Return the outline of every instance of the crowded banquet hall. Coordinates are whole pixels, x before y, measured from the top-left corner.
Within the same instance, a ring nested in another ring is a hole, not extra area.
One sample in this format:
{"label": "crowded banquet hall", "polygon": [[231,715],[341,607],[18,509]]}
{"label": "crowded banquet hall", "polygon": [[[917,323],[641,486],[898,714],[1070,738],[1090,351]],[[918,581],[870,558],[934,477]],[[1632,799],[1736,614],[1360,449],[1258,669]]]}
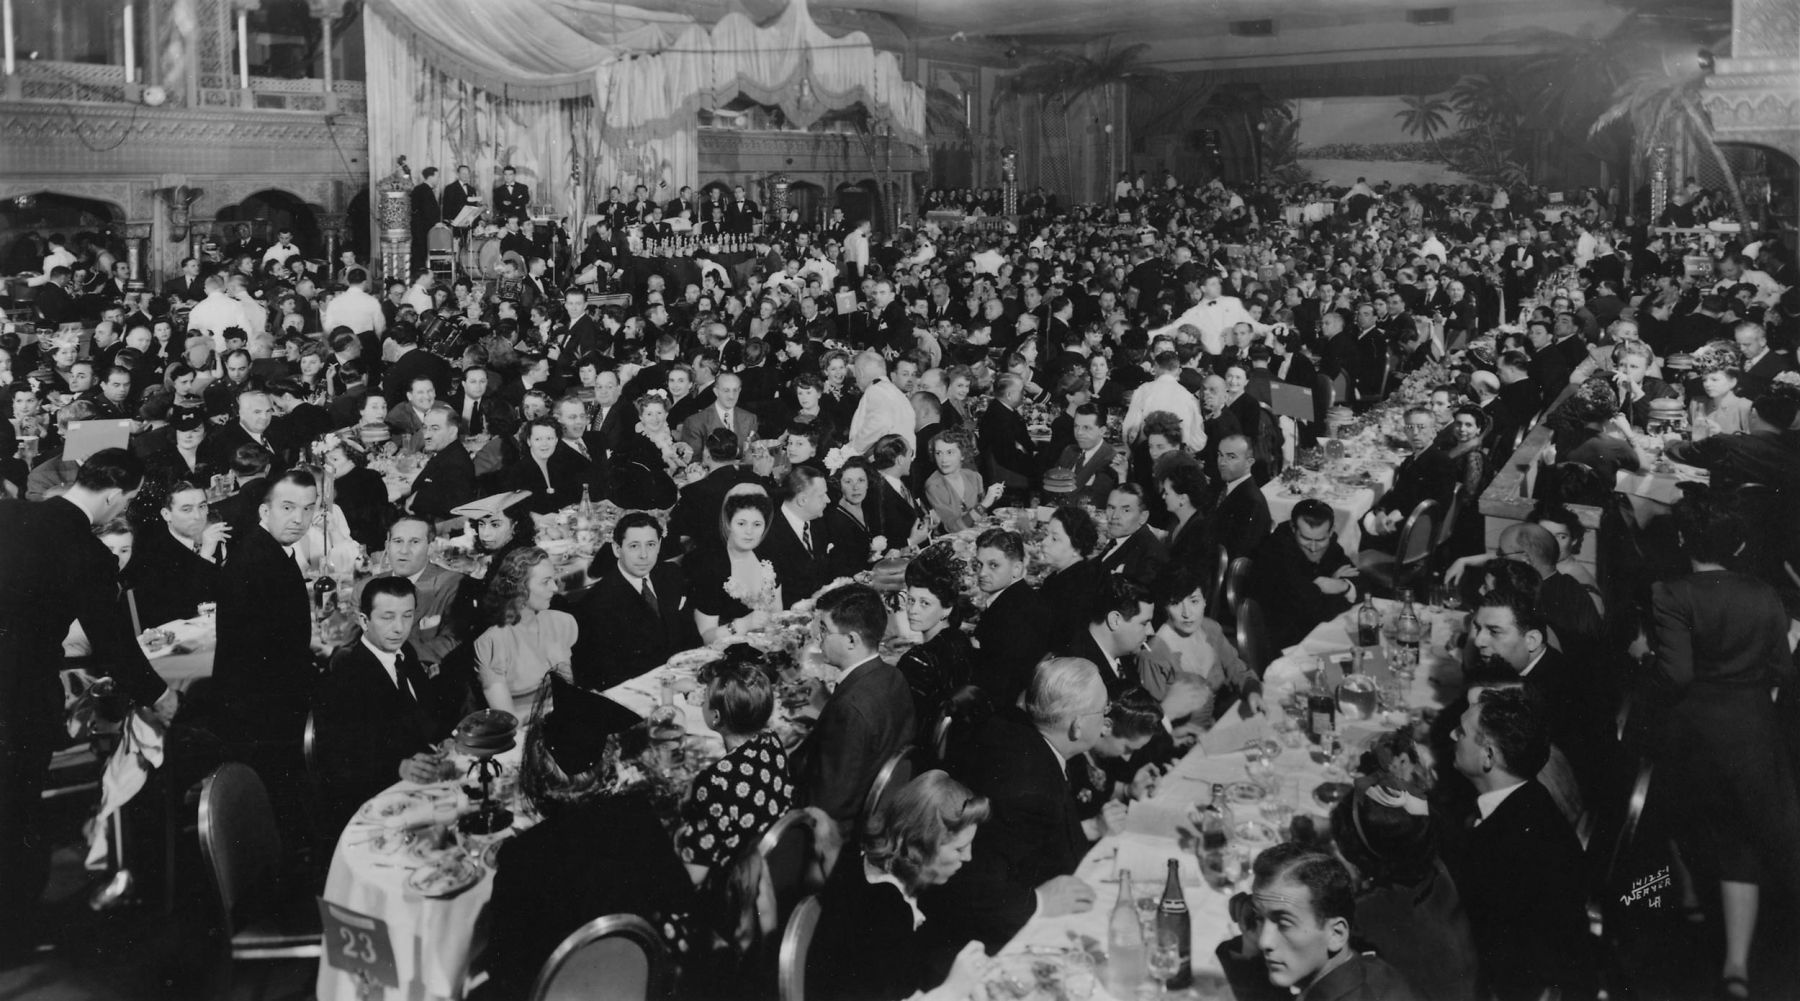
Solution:
{"label": "crowded banquet hall", "polygon": [[1800,998],[1800,23],[1792,0],[1216,0],[0,0],[0,999],[856,1001],[1661,1001]]}

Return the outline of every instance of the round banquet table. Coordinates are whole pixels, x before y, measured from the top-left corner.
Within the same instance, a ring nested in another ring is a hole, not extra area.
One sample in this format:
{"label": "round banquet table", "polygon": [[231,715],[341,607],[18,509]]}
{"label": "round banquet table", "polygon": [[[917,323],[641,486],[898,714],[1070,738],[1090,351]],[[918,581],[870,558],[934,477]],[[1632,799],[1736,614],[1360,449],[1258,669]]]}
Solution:
{"label": "round banquet table", "polygon": [[[1105,946],[1110,915],[1119,891],[1118,871],[1129,870],[1139,895],[1162,892],[1168,859],[1177,860],[1191,917],[1195,993],[1203,999],[1232,997],[1214,952],[1219,943],[1240,933],[1227,912],[1231,893],[1248,886],[1248,874],[1235,888],[1214,889],[1202,878],[1194,851],[1183,848],[1178,831],[1190,806],[1208,800],[1213,784],[1228,784],[1247,779],[1245,747],[1251,740],[1277,736],[1280,694],[1290,684],[1303,691],[1315,657],[1329,656],[1351,650],[1349,613],[1315,628],[1305,640],[1284,652],[1265,672],[1268,713],[1244,719],[1233,713],[1207,733],[1164,777],[1153,797],[1130,805],[1125,832],[1098,840],[1077,868],[1076,875],[1095,888],[1098,897],[1089,912],[1053,918],[1034,917],[999,954],[1047,954],[1062,950],[1086,936]],[[1421,614],[1432,627],[1432,641],[1405,699],[1409,708],[1441,708],[1463,694],[1460,659],[1445,648],[1463,614],[1420,607]],[[1324,765],[1313,763],[1305,742],[1283,749],[1275,761],[1275,771],[1298,788],[1298,815],[1312,815],[1323,827],[1329,811],[1312,793],[1326,778]],[[1404,713],[1385,713],[1367,721],[1339,725],[1351,762],[1374,736],[1407,720]],[[1236,820],[1260,816],[1261,806],[1236,805]],[[1385,615],[1393,615],[1394,603],[1376,600]],[[1112,998],[1102,983],[1093,997]]]}
{"label": "round banquet table", "polygon": [[[485,942],[481,918],[493,891],[494,871],[483,863],[480,879],[459,894],[430,899],[407,886],[407,880],[422,863],[408,852],[380,855],[368,840],[380,825],[355,819],[345,828],[333,853],[323,897],[331,903],[387,922],[401,988],[392,995],[414,1001],[448,1001],[462,996],[469,973]],[[671,662],[603,693],[644,716],[659,704],[663,677],[692,682],[698,665],[692,655],[680,655]],[[321,960],[315,990],[317,1001],[359,1001],[357,979]],[[438,820],[468,808],[467,798],[457,793],[461,778],[426,786],[400,781],[381,794],[417,790],[445,801]],[[696,704],[678,697],[676,702],[685,712],[688,741],[703,743],[715,757],[723,753],[723,740],[706,726]],[[480,857],[486,846],[536,823],[513,801],[514,827],[503,835],[473,839],[470,854]],[[515,748],[495,758],[515,774],[522,757],[526,731],[521,728]],[[502,778],[501,786],[515,785]]]}

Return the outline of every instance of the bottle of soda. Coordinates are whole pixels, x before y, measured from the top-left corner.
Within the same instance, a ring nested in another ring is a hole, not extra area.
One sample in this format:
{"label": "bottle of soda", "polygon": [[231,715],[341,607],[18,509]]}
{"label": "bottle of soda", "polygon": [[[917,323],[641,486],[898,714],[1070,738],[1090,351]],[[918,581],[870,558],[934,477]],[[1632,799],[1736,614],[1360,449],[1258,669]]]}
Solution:
{"label": "bottle of soda", "polygon": [[1395,638],[1398,662],[1394,667],[1403,677],[1409,677],[1419,664],[1420,649],[1423,633],[1422,624],[1409,589],[1400,589],[1399,596],[1401,606],[1397,617]]}
{"label": "bottle of soda", "polygon": [[1170,859],[1163,896],[1157,909],[1156,932],[1159,942],[1172,938],[1179,944],[1180,964],[1177,972],[1167,980],[1166,987],[1171,990],[1183,990],[1192,983],[1192,944],[1191,919],[1179,879],[1179,867],[1177,859]]}
{"label": "bottle of soda", "polygon": [[1366,596],[1356,615],[1356,645],[1363,647],[1372,648],[1380,644],[1381,615],[1374,603],[1372,596]]}
{"label": "bottle of soda", "polygon": [[1307,719],[1309,735],[1314,742],[1319,742],[1328,734],[1335,732],[1336,699],[1335,694],[1328,682],[1326,669],[1321,668],[1317,673],[1312,687],[1307,696]]}
{"label": "bottle of soda", "polygon": [[1109,919],[1108,937],[1107,982],[1108,991],[1116,998],[1131,998],[1146,975],[1144,932],[1136,911],[1135,894],[1129,870],[1119,870],[1119,895]]}

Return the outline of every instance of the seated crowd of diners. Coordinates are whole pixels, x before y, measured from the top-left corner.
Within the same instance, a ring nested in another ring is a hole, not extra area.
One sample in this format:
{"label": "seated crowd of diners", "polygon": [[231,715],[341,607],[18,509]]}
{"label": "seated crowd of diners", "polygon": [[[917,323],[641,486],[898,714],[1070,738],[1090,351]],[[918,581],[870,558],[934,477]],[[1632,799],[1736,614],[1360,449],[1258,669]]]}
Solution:
{"label": "seated crowd of diners", "polygon": [[[1471,610],[1457,637],[1468,690],[1434,717],[1379,739],[1322,838],[1265,850],[1216,955],[1239,998],[1593,998],[1604,963],[1587,914],[1640,758],[1654,759],[1675,908],[1722,929],[1721,992],[1746,996],[1760,895],[1800,903],[1789,626],[1800,610],[1793,542],[1798,376],[1793,266],[1777,240],[1727,247],[1715,282],[1684,277],[1680,249],[1598,195],[1540,216],[1538,192],[1356,185],[1321,213],[1318,188],[1145,186],[1141,177],[1108,206],[1035,206],[1020,231],[908,229],[877,239],[867,265],[842,253],[852,225],[785,226],[736,267],[673,258],[643,263],[623,308],[548,287],[534,259],[505,299],[464,281],[434,296],[431,271],[379,285],[355,262],[327,276],[194,259],[158,291],[88,302],[92,336],[44,328],[28,343],[0,335],[0,484],[22,504],[88,497],[104,472],[130,503],[94,523],[143,627],[218,609],[215,668],[175,715],[263,776],[288,843],[328,854],[357,807],[395,782],[449,778],[440,743],[468,712],[491,707],[529,724],[518,790],[541,821],[501,849],[480,969],[488,997],[522,997],[562,937],[603,913],[644,915],[669,941],[682,997],[772,997],[782,921],[756,843],[791,810],[817,826],[825,877],[807,992],[828,998],[962,998],[975,991],[986,960],[1031,921],[1106,906],[1110,891],[1076,877],[1078,862],[1219,721],[1266,711],[1262,662],[1241,649],[1218,575],[1241,558],[1275,653],[1388,587],[1364,569],[1392,557],[1410,515],[1429,502],[1456,528],[1431,541],[1443,585]],[[1405,457],[1345,551],[1342,511],[1306,498],[1277,523],[1264,490],[1341,415],[1338,405],[1403,420]],[[679,787],[660,769],[643,719],[601,694],[703,644],[720,649],[696,708],[726,753]],[[837,682],[814,687],[802,740],[777,736],[783,666],[747,643],[778,609],[816,598],[812,639]],[[1712,474],[1652,524],[1614,525],[1613,476],[1645,468],[1644,431],[1691,427],[1660,454]],[[1488,540],[1481,497],[1538,427],[1553,453],[1531,515]],[[592,561],[570,568],[538,536],[604,503],[618,512]],[[378,570],[340,597],[356,628],[329,642],[308,580],[349,570],[361,555]],[[129,418],[128,446],[64,460],[72,422]],[[1610,530],[1639,560],[1603,586],[1585,560]],[[911,746],[931,766],[870,806],[882,764]],[[438,558],[450,535],[474,540],[460,571]],[[1049,511],[1029,534],[1004,508]],[[1283,404],[1292,388],[1311,392],[1314,414]],[[974,536],[963,559],[942,538]],[[300,755],[310,719],[317,760]]]}

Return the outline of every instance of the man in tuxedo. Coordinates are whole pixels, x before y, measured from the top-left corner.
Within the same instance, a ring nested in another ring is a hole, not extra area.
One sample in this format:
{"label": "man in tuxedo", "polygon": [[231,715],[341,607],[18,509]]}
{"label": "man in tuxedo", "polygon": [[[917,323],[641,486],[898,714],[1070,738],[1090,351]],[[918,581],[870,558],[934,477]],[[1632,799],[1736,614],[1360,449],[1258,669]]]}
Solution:
{"label": "man in tuxedo", "polygon": [[1586,910],[1587,875],[1580,841],[1544,786],[1535,777],[1550,757],[1549,727],[1539,704],[1523,690],[1503,688],[1486,690],[1463,714],[1455,735],[1454,767],[1473,784],[1477,795],[1471,826],[1447,847],[1444,855],[1467,913],[1486,989],[1503,1001],[1527,1001],[1548,994],[1568,998],[1593,998],[1596,986]]}
{"label": "man in tuxedo", "polygon": [[477,495],[474,461],[461,441],[462,427],[461,417],[446,404],[434,404],[427,414],[423,429],[423,448],[431,456],[413,483],[407,511],[439,521],[449,518],[455,509],[475,499]]}
{"label": "man in tuxedo", "polygon": [[507,166],[502,171],[502,183],[493,189],[492,202],[496,216],[501,221],[528,218],[530,201],[530,187],[518,182],[515,167]]}
{"label": "man in tuxedo", "polygon": [[1056,625],[1053,610],[1024,579],[1028,563],[1024,542],[1018,534],[997,528],[983,532],[977,542],[977,587],[990,598],[973,636],[979,651],[972,682],[987,694],[993,706],[1012,706],[1029,681],[1033,668],[1046,654]]}
{"label": "man in tuxedo", "polygon": [[1354,578],[1358,572],[1335,537],[1333,510],[1324,502],[1310,497],[1296,504],[1288,522],[1275,528],[1253,553],[1249,589],[1263,609],[1273,649],[1284,649],[1303,640],[1314,627],[1346,611],[1359,598]]}
{"label": "man in tuxedo", "polygon": [[954,946],[974,938],[995,951],[1006,943],[1034,916],[1052,917],[1088,911],[1095,903],[1095,889],[1072,875],[1089,846],[1066,777],[1067,763],[1092,748],[1101,735],[1108,699],[1105,685],[1094,664],[1075,658],[1049,658],[1036,665],[1030,674],[1023,707],[1007,707],[974,733],[950,767],[951,774],[989,802],[990,817],[978,827],[969,860],[943,885],[927,890],[920,901],[935,935]]}
{"label": "man in tuxedo", "polygon": [[733,187],[733,197],[725,206],[725,220],[727,231],[736,234],[747,234],[753,231],[756,224],[761,218],[760,210],[756,203],[747,198],[745,188],[741,185]]}
{"label": "man in tuxedo", "polygon": [[1028,492],[1036,472],[1035,450],[1026,420],[1018,411],[1025,388],[1025,380],[1009,371],[997,377],[994,388],[994,398],[980,417],[978,428],[983,479],[987,483],[1004,483],[1006,488],[1001,500],[1002,505],[1014,504]]}
{"label": "man in tuxedo", "polygon": [[1100,578],[1094,600],[1089,609],[1089,621],[1065,641],[1052,649],[1052,656],[1079,658],[1095,664],[1106,686],[1109,698],[1115,698],[1126,690],[1141,684],[1135,655],[1152,630],[1155,607],[1148,588],[1123,574],[1106,574]]}
{"label": "man in tuxedo", "polygon": [[200,273],[200,263],[198,258],[190,256],[181,260],[181,275],[163,285],[162,294],[172,304],[183,301],[195,304],[205,298],[205,289],[204,280]]}
{"label": "man in tuxedo", "polygon": [[1215,463],[1221,485],[1220,493],[1206,524],[1206,552],[1222,545],[1232,559],[1251,554],[1267,538],[1272,527],[1272,518],[1266,499],[1252,477],[1253,454],[1246,437],[1234,433],[1219,440]]}
{"label": "man in tuxedo", "polygon": [[641,223],[656,204],[650,199],[647,186],[640,184],[634,190],[634,197],[625,207],[624,225],[635,225]]}
{"label": "man in tuxedo", "polygon": [[53,268],[45,282],[37,286],[34,302],[37,324],[42,327],[56,328],[66,323],[81,319],[74,300],[67,289],[73,272],[67,267],[59,265]]}
{"label": "man in tuxedo", "polygon": [[1407,435],[1415,453],[1404,460],[1396,472],[1395,486],[1361,519],[1365,535],[1363,549],[1390,549],[1397,544],[1397,533],[1403,522],[1422,501],[1433,500],[1438,503],[1438,518],[1442,517],[1452,499],[1456,483],[1455,463],[1444,449],[1434,444],[1436,433],[1435,419],[1427,407],[1417,406],[1408,409],[1404,417]]}
{"label": "man in tuxedo", "polygon": [[[888,610],[879,593],[867,585],[849,584],[820,596],[814,621],[823,659],[840,673],[836,687],[821,706],[817,723],[796,753],[800,761],[796,772],[798,803],[824,810],[848,836],[859,829],[862,809],[871,784],[884,763],[912,742],[915,732],[913,699],[904,674],[880,658],[879,645],[888,625]],[[824,692],[815,688],[815,700]]]}
{"label": "man in tuxedo", "polygon": [[659,520],[646,512],[627,512],[614,527],[612,553],[597,558],[591,571],[598,580],[571,609],[581,630],[571,656],[575,682],[586,689],[603,690],[641,676],[666,662],[672,655],[699,643],[681,569],[674,563],[660,562],[664,531]]}
{"label": "man in tuxedo", "polygon": [[414,186],[410,194],[412,243],[411,264],[413,270],[425,267],[428,256],[428,234],[432,227],[445,219],[437,192],[432,183],[439,170],[433,166],[422,169],[420,183]]}
{"label": "man in tuxedo", "polygon": [[239,759],[255,767],[271,790],[280,827],[291,836],[300,836],[303,812],[296,793],[303,768],[300,743],[311,692],[317,678],[310,595],[293,547],[304,537],[318,510],[320,491],[313,474],[306,469],[288,470],[272,482],[258,510],[259,522],[240,539],[234,538],[222,576],[218,598],[214,681],[222,697],[217,718],[208,720]]}
{"label": "man in tuxedo", "polygon": [[1108,495],[1104,529],[1109,540],[1100,560],[1100,571],[1104,574],[1123,574],[1146,588],[1152,587],[1168,558],[1166,547],[1149,526],[1150,513],[1144,488],[1135,482],[1125,482],[1115,486]]}
{"label": "man in tuxedo", "polygon": [[664,217],[669,220],[680,218],[682,210],[687,209],[689,221],[697,225],[700,220],[699,210],[700,206],[694,195],[693,188],[684,185],[679,190],[678,197],[667,202],[664,208]]}
{"label": "man in tuxedo", "polygon": [[43,933],[38,910],[49,875],[53,840],[38,828],[52,753],[68,743],[60,670],[63,663],[61,643],[78,620],[121,691],[165,723],[174,715],[178,697],[147,664],[123,604],[118,599],[118,561],[94,534],[94,529],[124,515],[143,481],[143,464],[125,448],[98,451],[84,462],[67,492],[44,501],[0,500],[0,730],[0,969],[37,958],[34,949]]}
{"label": "man in tuxedo", "polygon": [[466,434],[472,437],[487,436],[492,437],[508,435],[516,429],[517,421],[512,406],[492,394],[490,388],[494,377],[484,365],[472,365],[464,369],[458,391],[449,397],[448,404],[462,419]]}
{"label": "man in tuxedo", "polygon": [[554,416],[563,433],[557,449],[578,456],[583,464],[583,482],[594,502],[607,497],[611,488],[611,467],[604,441],[598,432],[589,430],[591,422],[585,405],[572,394],[557,401],[554,408]]}
{"label": "man in tuxedo", "polygon": [[712,548],[722,545],[719,522],[726,493],[737,484],[758,481],[754,472],[739,465],[741,454],[739,437],[733,432],[720,428],[710,433],[698,455],[707,473],[704,477],[681,488],[679,499],[671,518],[672,532],[686,542],[690,551],[701,548]]}
{"label": "man in tuxedo", "polygon": [[551,349],[559,370],[571,377],[576,373],[580,358],[610,350],[611,346],[599,321],[589,313],[586,292],[573,286],[565,291],[563,327],[560,336],[555,337]]}
{"label": "man in tuxedo", "polygon": [[780,485],[784,499],[772,519],[756,555],[772,563],[785,594],[793,594],[795,600],[810,597],[833,578],[832,568],[826,557],[826,546],[821,519],[830,502],[827,479],[812,466],[794,464]]}
{"label": "man in tuxedo", "polygon": [[755,440],[758,423],[756,415],[738,406],[742,385],[740,377],[733,373],[721,373],[712,384],[715,397],[715,404],[687,418],[680,431],[680,440],[687,442],[696,452],[703,446],[711,432],[722,429],[732,431],[741,443]]}
{"label": "man in tuxedo", "polygon": [[224,522],[208,524],[209,508],[205,484],[180,479],[169,487],[160,510],[162,525],[152,523],[138,533],[130,566],[140,621],[149,626],[195,616],[199,602],[217,601],[220,578],[220,564],[231,530]]}
{"label": "man in tuxedo", "polygon": [[[455,228],[454,221],[464,208],[472,205],[479,206],[481,202],[478,191],[473,182],[470,168],[466,165],[459,165],[456,169],[456,180],[445,186],[442,197],[442,220],[453,225],[453,232],[459,245],[467,241],[471,227]],[[423,261],[414,261],[415,268],[424,266]]]}
{"label": "man in tuxedo", "polygon": [[401,575],[372,578],[361,589],[358,605],[361,638],[339,649],[333,657],[312,700],[317,764],[325,830],[340,830],[361,804],[393,783],[396,774],[406,781],[425,783],[439,781],[449,763],[436,754],[433,746],[449,729],[432,715],[429,678],[408,640],[417,616],[418,596],[414,585]]}

